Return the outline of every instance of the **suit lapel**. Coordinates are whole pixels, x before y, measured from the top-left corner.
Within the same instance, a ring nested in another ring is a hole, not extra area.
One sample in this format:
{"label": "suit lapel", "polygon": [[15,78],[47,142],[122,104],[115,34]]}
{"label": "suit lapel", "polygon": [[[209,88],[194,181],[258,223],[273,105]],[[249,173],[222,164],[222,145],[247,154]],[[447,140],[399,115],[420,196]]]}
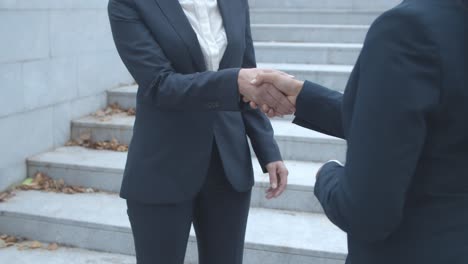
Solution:
{"label": "suit lapel", "polygon": [[203,54],[195,32],[194,31],[183,10],[178,0],[155,0],[158,5],[165,15],[165,16],[171,24],[175,31],[184,42],[188,49],[191,55],[196,66],[202,71],[206,70],[206,66]]}
{"label": "suit lapel", "polygon": [[240,32],[244,32],[243,30],[245,27],[243,20],[244,16],[244,12],[241,12],[242,9],[240,5],[242,1],[228,0],[217,0],[219,9],[223,19],[223,23],[226,33],[228,43],[226,50],[220,63],[220,69],[228,67],[230,65],[229,61],[233,52],[233,48],[235,43],[239,42],[239,38],[244,38],[244,36],[237,34]]}

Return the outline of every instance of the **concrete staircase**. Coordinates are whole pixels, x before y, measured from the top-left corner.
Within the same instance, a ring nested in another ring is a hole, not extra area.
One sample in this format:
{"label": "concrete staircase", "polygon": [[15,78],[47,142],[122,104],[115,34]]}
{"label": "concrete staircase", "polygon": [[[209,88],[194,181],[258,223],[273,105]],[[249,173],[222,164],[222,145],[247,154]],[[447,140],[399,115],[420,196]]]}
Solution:
{"label": "concrete staircase", "polygon": [[[40,171],[69,184],[96,188],[108,192],[70,195],[32,191],[20,192],[8,202],[0,204],[0,232],[43,241],[56,242],[84,249],[78,252],[70,251],[70,255],[77,254],[83,259],[103,257],[87,251],[92,250],[109,252],[115,256],[115,262],[109,261],[112,257],[104,255],[109,263],[133,263],[126,257],[118,254],[130,255],[134,253],[132,236],[126,213],[125,202],[114,193],[119,191],[127,153],[86,149],[81,147],[63,147],[28,158],[28,172],[30,176]],[[264,200],[264,191],[268,185],[268,177],[263,175],[254,157],[255,184],[246,240],[245,263],[343,264],[347,253],[345,234],[331,224],[326,218],[313,193],[315,173],[322,163],[330,159],[344,160],[346,145],[344,141],[298,127],[290,123],[290,118],[272,120],[278,143],[290,172],[290,185],[281,198],[271,201]],[[343,90],[370,24],[382,11],[396,4],[396,0],[335,0],[331,1],[307,0],[251,0],[252,28],[259,67],[281,69],[303,79],[309,79],[337,90]],[[90,133],[93,140],[97,141],[115,139],[128,144],[132,136],[134,117],[121,114],[104,121],[90,115],[72,121],[72,138],[77,138],[83,133]],[[136,86],[119,88],[108,91],[108,103],[117,103],[124,108],[135,107]],[[195,238],[192,232],[188,247],[186,263],[197,263]],[[13,256],[11,249],[5,256]],[[4,260],[0,253],[0,263]]]}

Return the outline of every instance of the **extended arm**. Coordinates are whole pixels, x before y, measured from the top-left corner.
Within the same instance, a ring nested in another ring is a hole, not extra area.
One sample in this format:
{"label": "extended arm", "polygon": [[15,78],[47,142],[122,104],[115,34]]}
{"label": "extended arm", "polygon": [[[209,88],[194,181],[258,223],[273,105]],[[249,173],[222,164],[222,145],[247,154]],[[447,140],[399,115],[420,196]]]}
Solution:
{"label": "extended arm", "polygon": [[343,95],[338,92],[321,86],[312,82],[306,81],[296,100],[296,109],[294,123],[300,126],[330,135],[345,139],[342,123],[342,101]]}
{"label": "extended arm", "polygon": [[354,238],[369,241],[384,240],[397,229],[403,218],[406,196],[416,169],[426,138],[430,114],[438,106],[440,91],[440,77],[438,50],[423,24],[416,15],[405,13],[409,11],[398,10],[389,12],[382,17],[371,27],[361,55],[360,78],[348,139],[348,149],[346,167],[330,162],[324,166],[319,174],[315,189],[316,194],[330,220]]}

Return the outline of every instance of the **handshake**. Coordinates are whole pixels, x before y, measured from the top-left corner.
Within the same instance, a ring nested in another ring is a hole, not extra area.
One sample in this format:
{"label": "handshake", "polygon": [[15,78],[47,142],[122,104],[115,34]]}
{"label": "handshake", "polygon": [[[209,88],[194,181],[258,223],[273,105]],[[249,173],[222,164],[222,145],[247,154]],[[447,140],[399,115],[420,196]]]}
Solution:
{"label": "handshake", "polygon": [[259,108],[270,117],[280,116],[293,114],[296,109],[296,98],[302,89],[304,82],[297,80],[292,76],[283,72],[274,70],[265,70],[253,68],[254,69],[241,69],[239,73],[238,80],[239,93],[243,96],[243,101],[250,104],[251,108]]}

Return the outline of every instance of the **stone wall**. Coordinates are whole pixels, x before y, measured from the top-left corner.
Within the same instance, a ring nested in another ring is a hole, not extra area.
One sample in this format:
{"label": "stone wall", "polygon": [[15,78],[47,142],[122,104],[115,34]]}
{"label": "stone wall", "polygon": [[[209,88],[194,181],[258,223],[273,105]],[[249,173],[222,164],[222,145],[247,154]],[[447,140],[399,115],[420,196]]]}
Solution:
{"label": "stone wall", "polygon": [[0,0],[0,191],[20,181],[27,175],[25,159],[30,156],[64,144],[70,137],[70,121],[105,106],[106,102],[105,90],[134,82],[117,55],[111,36],[107,13],[107,0]]}

